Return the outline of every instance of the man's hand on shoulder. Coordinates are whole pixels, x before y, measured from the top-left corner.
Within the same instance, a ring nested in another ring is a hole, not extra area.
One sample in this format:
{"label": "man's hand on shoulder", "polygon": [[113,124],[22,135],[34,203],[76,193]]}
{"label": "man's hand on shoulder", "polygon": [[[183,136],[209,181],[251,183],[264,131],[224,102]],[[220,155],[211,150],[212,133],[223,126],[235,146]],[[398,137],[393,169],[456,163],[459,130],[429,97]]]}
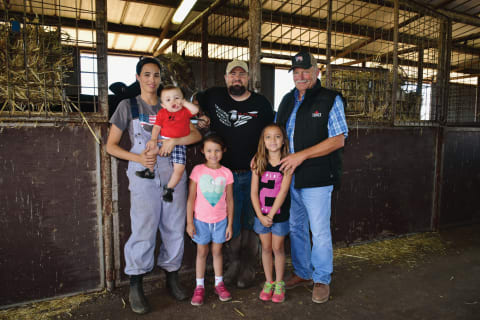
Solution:
{"label": "man's hand on shoulder", "polygon": [[297,153],[290,154],[286,157],[284,158],[280,161],[281,165],[280,167],[280,171],[287,171],[294,172],[297,167],[302,164],[305,159],[306,159],[303,154],[302,152],[295,152]]}

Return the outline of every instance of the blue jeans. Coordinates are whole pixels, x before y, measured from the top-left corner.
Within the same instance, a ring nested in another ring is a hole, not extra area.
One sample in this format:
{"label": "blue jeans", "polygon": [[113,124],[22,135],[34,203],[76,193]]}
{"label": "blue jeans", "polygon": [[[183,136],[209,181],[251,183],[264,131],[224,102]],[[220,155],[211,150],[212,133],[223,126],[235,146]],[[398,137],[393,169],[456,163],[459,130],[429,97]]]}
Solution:
{"label": "blue jeans", "polygon": [[233,238],[239,236],[242,229],[253,230],[254,218],[256,216],[252,205],[250,196],[251,184],[251,171],[239,173],[233,172],[234,182],[233,187],[234,207],[233,230]]}
{"label": "blue jeans", "polygon": [[[333,190],[333,186],[306,188],[298,189],[294,188],[294,181],[295,177],[293,177],[290,189],[291,195],[290,224],[291,257],[295,275],[305,279],[312,279],[316,283],[330,284],[331,278],[331,274],[333,270],[333,254],[331,232],[330,227],[331,205],[331,195]],[[312,231],[312,237],[313,247],[311,246],[309,229]]]}

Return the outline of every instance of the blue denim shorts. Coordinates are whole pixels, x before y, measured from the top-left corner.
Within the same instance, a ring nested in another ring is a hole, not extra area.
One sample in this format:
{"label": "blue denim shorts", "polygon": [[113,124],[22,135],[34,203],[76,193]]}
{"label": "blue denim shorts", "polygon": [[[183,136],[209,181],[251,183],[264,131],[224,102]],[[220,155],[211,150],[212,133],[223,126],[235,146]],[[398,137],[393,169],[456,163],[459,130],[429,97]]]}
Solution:
{"label": "blue denim shorts", "polygon": [[208,223],[200,221],[194,218],[194,224],[196,232],[192,240],[196,243],[201,245],[205,245],[211,242],[218,243],[224,243],[226,240],[225,236],[227,225],[227,218],[224,219],[216,223]]}
{"label": "blue denim shorts", "polygon": [[273,223],[271,227],[265,227],[260,221],[257,217],[255,217],[254,226],[254,231],[258,234],[262,234],[271,233],[277,236],[286,236],[289,232],[290,229],[288,220],[283,222],[281,222]]}

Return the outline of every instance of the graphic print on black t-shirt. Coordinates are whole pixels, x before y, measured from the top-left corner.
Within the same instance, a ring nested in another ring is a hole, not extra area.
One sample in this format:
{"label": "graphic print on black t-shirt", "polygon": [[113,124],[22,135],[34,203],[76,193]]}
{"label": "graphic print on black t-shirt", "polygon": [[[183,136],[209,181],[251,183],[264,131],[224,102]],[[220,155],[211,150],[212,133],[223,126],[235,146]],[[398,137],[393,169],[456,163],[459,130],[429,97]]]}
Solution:
{"label": "graphic print on black t-shirt", "polygon": [[249,98],[245,100],[237,101],[231,98],[226,87],[214,87],[198,94],[197,97],[201,107],[210,118],[210,129],[221,136],[225,141],[227,150],[223,155],[222,164],[232,170],[250,170],[250,162],[256,151],[261,131],[265,126],[273,121],[274,117],[274,113],[270,103],[264,96],[252,92]]}
{"label": "graphic print on black t-shirt", "polygon": [[250,120],[258,117],[258,111],[240,112],[237,110],[231,110],[227,112],[222,109],[215,103],[216,114],[220,122],[226,126],[231,127],[238,127],[245,124]]}
{"label": "graphic print on black t-shirt", "polygon": [[[261,187],[259,197],[261,208],[262,213],[267,214],[269,213],[274,202],[276,197],[280,191],[281,183],[282,185],[283,175],[279,172],[265,171],[261,177]],[[279,208],[275,214],[280,214],[280,208]]]}
{"label": "graphic print on black t-shirt", "polygon": [[[281,165],[274,167],[268,162],[266,170],[262,175],[259,180],[259,199],[261,208],[261,212],[265,215],[269,213],[277,196],[280,191],[283,179],[283,174],[279,170]],[[273,223],[287,221],[289,217],[290,203],[290,192],[288,192],[286,197],[283,203],[274,216]]]}

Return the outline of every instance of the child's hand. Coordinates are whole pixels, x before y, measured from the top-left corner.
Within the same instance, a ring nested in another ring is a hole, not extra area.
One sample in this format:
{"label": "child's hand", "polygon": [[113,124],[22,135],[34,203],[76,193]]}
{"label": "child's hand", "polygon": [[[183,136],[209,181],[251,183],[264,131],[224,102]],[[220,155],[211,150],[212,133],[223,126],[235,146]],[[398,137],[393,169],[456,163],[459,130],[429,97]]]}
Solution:
{"label": "child's hand", "polygon": [[272,219],[268,216],[263,216],[259,219],[263,226],[267,227],[271,227],[273,223]]}
{"label": "child's hand", "polygon": [[151,140],[149,140],[146,145],[146,149],[149,150],[154,150],[157,146],[157,141]]}
{"label": "child's hand", "polygon": [[267,216],[268,217],[271,219],[273,225],[273,221],[275,214],[274,212],[270,212]]}
{"label": "child's hand", "polygon": [[160,154],[158,155],[165,157],[170,155],[176,145],[176,139],[174,138],[170,138],[172,139],[161,139],[162,145],[158,153]]}
{"label": "child's hand", "polygon": [[232,226],[227,226],[226,232],[225,235],[226,241],[229,241],[232,237],[233,233],[233,229]]}
{"label": "child's hand", "polygon": [[180,98],[179,105],[181,107],[183,107],[184,106],[185,98],[181,99]]}
{"label": "child's hand", "polygon": [[193,223],[189,224],[187,224],[186,229],[187,234],[193,239],[193,237],[196,233],[195,227]]}

